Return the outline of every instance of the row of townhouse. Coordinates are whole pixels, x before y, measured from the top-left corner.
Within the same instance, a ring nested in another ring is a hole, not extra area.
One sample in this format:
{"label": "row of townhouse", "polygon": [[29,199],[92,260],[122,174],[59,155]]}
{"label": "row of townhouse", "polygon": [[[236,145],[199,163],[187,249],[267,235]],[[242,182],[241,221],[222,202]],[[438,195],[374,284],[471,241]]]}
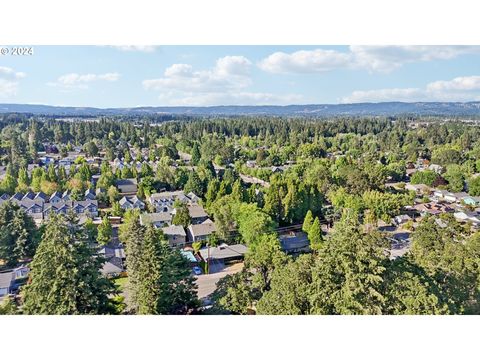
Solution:
{"label": "row of townhouse", "polygon": [[[36,192],[28,191],[26,194],[18,192],[12,195],[4,194],[0,195],[0,199],[4,201],[9,200],[17,202],[26,201],[30,200],[31,201],[55,204],[55,203],[71,201],[71,196],[69,191],[61,192],[57,191],[51,194],[50,196],[42,192]],[[87,189],[84,194],[84,200],[96,200],[96,192],[91,189]]]}
{"label": "row of townhouse", "polygon": [[32,199],[25,197],[19,200],[13,197],[6,199],[4,197],[0,197],[0,205],[4,202],[9,201],[16,203],[29,215],[34,219],[36,223],[41,223],[53,213],[58,214],[66,214],[71,211],[72,211],[80,217],[84,217],[84,216],[92,218],[98,216],[98,204],[97,200],[72,201],[63,199],[46,202],[43,198],[37,196]]}
{"label": "row of townhouse", "polygon": [[170,212],[174,210],[174,205],[175,201],[180,201],[187,204],[196,204],[199,202],[200,198],[192,192],[186,194],[181,190],[176,191],[168,191],[157,193],[152,194],[148,199],[149,203],[155,208],[156,212]]}

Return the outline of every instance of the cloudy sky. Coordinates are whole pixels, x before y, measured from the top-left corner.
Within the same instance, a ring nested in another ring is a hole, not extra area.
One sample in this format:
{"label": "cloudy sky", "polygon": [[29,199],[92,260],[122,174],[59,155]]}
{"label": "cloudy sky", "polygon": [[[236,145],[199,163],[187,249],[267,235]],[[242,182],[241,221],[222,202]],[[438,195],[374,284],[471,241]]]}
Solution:
{"label": "cloudy sky", "polygon": [[35,46],[33,56],[0,56],[0,103],[21,103],[78,106],[111,107],[157,106],[258,105],[270,105],[398,101],[480,101],[480,47],[476,46],[157,46]]}

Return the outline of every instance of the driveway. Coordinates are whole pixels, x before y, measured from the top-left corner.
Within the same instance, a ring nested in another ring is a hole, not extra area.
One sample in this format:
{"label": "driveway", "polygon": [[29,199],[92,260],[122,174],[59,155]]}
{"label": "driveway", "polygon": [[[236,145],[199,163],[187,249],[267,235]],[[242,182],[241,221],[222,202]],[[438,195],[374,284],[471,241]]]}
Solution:
{"label": "driveway", "polygon": [[234,274],[240,272],[243,268],[243,262],[226,267],[221,270],[217,272],[206,275],[207,274],[197,276],[196,282],[198,287],[197,292],[199,299],[203,299],[207,297],[211,294],[216,290],[216,285],[218,281],[227,275]]}

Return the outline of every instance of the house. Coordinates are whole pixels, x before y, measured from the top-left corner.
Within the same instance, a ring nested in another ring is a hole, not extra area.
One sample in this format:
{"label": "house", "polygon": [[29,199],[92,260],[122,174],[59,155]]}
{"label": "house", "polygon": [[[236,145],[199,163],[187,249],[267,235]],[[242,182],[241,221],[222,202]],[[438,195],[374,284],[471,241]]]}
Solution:
{"label": "house", "polygon": [[255,168],[256,166],[257,165],[255,160],[247,160],[246,162],[246,166],[249,168]]}
{"label": "house", "polygon": [[194,204],[190,204],[188,205],[188,209],[192,224],[200,224],[204,222],[204,221],[208,219],[208,215],[205,211],[202,206],[195,203]]}
{"label": "house", "polygon": [[47,165],[53,164],[55,163],[55,159],[53,157],[49,156],[42,156],[44,157],[40,157],[39,160],[44,166],[49,166]]}
{"label": "house", "polygon": [[137,209],[144,210],[145,206],[145,203],[139,199],[136,195],[132,196],[124,196],[119,202],[121,208],[125,210],[132,209]]}
{"label": "house", "polygon": [[472,206],[476,206],[480,205],[480,197],[478,196],[465,196],[461,198],[461,201],[467,205]]}
{"label": "house", "polygon": [[94,217],[98,216],[98,202],[95,200],[85,200],[83,201],[74,201],[73,204],[74,207],[77,206],[80,208],[83,208],[83,214],[89,217]]}
{"label": "house", "polygon": [[189,204],[193,203],[197,203],[199,199],[194,193],[190,192],[189,194],[185,195],[183,191],[163,191],[165,192],[156,193],[152,194],[148,199],[149,203],[154,206],[157,212],[169,212],[173,211],[175,201],[180,201]]}
{"label": "house", "polygon": [[0,273],[0,298],[1,298],[16,291],[21,285],[23,280],[27,278],[29,272],[29,268],[25,266],[20,266],[20,267],[4,272]]}
{"label": "house", "polygon": [[430,194],[432,190],[430,187],[424,184],[413,184],[409,183],[405,185],[405,189],[408,190],[414,191],[415,193],[419,195],[422,194]]}
{"label": "house", "polygon": [[116,181],[116,185],[118,189],[121,194],[136,194],[138,189],[138,184],[136,179],[134,178],[130,178],[132,179],[120,179]]}
{"label": "house", "polygon": [[470,222],[477,226],[480,225],[480,220],[477,215],[476,213],[465,211],[458,211],[453,214],[456,220],[463,222]]}
{"label": "house", "polygon": [[58,191],[55,191],[50,197],[49,201],[51,204],[55,204],[61,202],[62,200],[62,193]]}
{"label": "house", "polygon": [[85,200],[95,200],[96,198],[96,193],[91,189],[87,189],[84,194]]}
{"label": "house", "polygon": [[440,200],[444,200],[446,195],[449,193],[447,190],[438,190],[438,189],[434,191],[433,196],[438,199]]}
{"label": "house", "polygon": [[0,200],[6,201],[10,199],[10,196],[8,194],[4,193],[0,196]]}
{"label": "house", "polygon": [[122,258],[122,252],[118,250],[124,250],[118,248],[107,246],[105,246],[100,249],[98,253],[103,255],[106,260],[100,272],[105,276],[114,276],[119,274],[124,271],[124,267],[123,263],[124,255]]}
{"label": "house", "polygon": [[49,196],[42,192],[39,192],[35,195],[34,200],[36,200],[40,199],[44,202],[48,201],[49,197]]}
{"label": "house", "polygon": [[444,195],[444,199],[449,202],[456,202],[460,203],[462,198],[466,197],[469,195],[465,192],[451,193],[450,192]]}
{"label": "house", "polygon": [[156,228],[162,228],[165,226],[170,226],[172,222],[173,216],[171,213],[167,212],[162,212],[158,213],[149,213],[141,214],[140,217],[140,221],[141,225],[144,225],[151,224]]}
{"label": "house", "polygon": [[61,158],[58,162],[58,165],[61,166],[65,167],[69,167],[74,163],[74,159],[67,157],[62,159]]}
{"label": "house", "polygon": [[442,213],[450,213],[454,212],[454,209],[448,205],[441,203],[429,202],[431,203],[427,203],[417,204],[411,207],[414,210],[422,216],[424,216],[428,214],[433,215],[438,215]]}
{"label": "house", "polygon": [[164,227],[161,229],[167,238],[170,246],[173,247],[181,247],[185,246],[186,240],[186,233],[183,227],[179,225],[169,225],[171,226]]}
{"label": "house", "polygon": [[200,254],[205,261],[210,261],[214,260],[223,262],[225,263],[230,261],[241,260],[243,259],[247,251],[247,247],[243,244],[238,244],[230,245],[222,244],[217,247],[204,248],[200,250]]}
{"label": "house", "polygon": [[0,273],[0,298],[6,296],[12,292],[14,281],[14,275],[13,271],[10,271],[6,272]]}
{"label": "house", "polygon": [[15,202],[15,201],[18,202],[22,200],[24,195],[21,193],[18,192],[13,195],[12,196],[10,199],[11,200]]}
{"label": "house", "polygon": [[214,222],[210,222],[208,223],[196,224],[192,224],[188,226],[187,233],[189,241],[190,242],[205,241],[212,234],[216,231],[216,228]]}
{"label": "house", "polygon": [[301,231],[297,232],[292,231],[286,234],[279,235],[280,246],[285,253],[289,254],[306,252],[310,252],[310,243],[308,239],[307,234]]}
{"label": "house", "polygon": [[35,197],[35,193],[31,192],[33,191],[29,191],[23,196],[22,200],[28,199],[29,200],[33,200]]}
{"label": "house", "polygon": [[20,201],[20,207],[30,216],[37,222],[41,222],[43,219],[44,202],[40,199],[36,200],[32,200],[27,199]]}
{"label": "house", "polygon": [[63,192],[62,195],[62,200],[65,201],[69,201],[71,200],[69,191],[67,190]]}

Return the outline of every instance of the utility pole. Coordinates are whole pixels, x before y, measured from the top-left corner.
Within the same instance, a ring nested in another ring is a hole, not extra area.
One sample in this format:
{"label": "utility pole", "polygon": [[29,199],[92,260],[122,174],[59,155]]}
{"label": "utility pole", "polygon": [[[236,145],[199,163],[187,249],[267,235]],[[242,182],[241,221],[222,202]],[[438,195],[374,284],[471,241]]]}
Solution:
{"label": "utility pole", "polygon": [[210,249],[209,242],[207,242],[207,274],[209,274],[209,269],[210,271],[209,267],[210,259]]}

